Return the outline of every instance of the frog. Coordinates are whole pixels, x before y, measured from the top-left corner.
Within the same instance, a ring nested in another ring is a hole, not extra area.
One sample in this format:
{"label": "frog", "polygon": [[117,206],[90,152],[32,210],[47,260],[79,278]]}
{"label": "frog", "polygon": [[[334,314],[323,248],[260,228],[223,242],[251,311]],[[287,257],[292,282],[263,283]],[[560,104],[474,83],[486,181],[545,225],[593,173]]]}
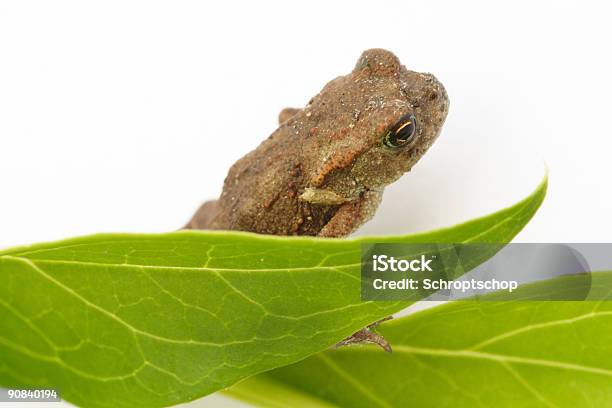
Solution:
{"label": "frog", "polygon": [[392,52],[380,48],[363,51],[351,73],[332,80],[302,108],[284,108],[279,115],[279,127],[255,149],[240,159],[229,169],[219,200],[204,202],[184,228],[193,229],[234,230],[276,235],[301,235],[334,238],[348,236],[373,217],[381,201],[384,188],[411,170],[439,136],[448,112],[449,100],[444,86],[431,74],[408,70]]}
{"label": "frog", "polygon": [[[381,201],[384,188],[411,170],[438,138],[448,113],[449,99],[446,90],[433,74],[408,70],[392,52],[382,49],[370,49],[363,52],[350,73],[332,80],[302,108],[284,108],[278,116],[279,127],[255,149],[237,161],[229,170],[219,199],[203,203],[184,228],[193,229],[234,230],[276,235],[299,235],[335,238],[347,236],[373,217]],[[391,344],[374,330],[387,317],[365,327],[338,343],[336,347],[364,343],[374,343],[391,353]]]}

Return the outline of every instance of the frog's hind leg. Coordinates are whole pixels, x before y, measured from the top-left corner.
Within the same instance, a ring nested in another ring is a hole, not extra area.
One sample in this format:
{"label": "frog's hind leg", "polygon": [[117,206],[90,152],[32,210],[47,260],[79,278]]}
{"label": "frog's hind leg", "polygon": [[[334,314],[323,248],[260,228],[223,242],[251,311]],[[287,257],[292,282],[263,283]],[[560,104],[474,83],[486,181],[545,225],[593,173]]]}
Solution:
{"label": "frog's hind leg", "polygon": [[280,125],[292,117],[300,111],[302,109],[294,108],[284,108],[279,114],[278,119]]}
{"label": "frog's hind leg", "polygon": [[203,204],[199,208],[188,223],[182,229],[211,229],[213,220],[217,215],[219,211],[218,200],[211,200],[213,201],[208,201]]}

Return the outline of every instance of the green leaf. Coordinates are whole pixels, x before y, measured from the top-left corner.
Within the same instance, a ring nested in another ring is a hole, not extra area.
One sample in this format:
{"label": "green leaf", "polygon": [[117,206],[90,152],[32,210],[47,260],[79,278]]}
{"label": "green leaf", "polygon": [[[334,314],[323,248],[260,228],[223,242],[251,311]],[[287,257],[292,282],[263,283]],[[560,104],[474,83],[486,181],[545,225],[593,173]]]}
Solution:
{"label": "green leaf", "polygon": [[96,406],[162,406],[191,400],[229,386],[249,376],[298,361],[325,349],[368,324],[404,308],[409,302],[360,302],[360,244],[366,242],[507,242],[517,234],[534,214],[544,198],[547,184],[545,179],[534,193],[516,205],[489,216],[447,229],[409,236],[348,239],[326,239],[265,236],[235,232],[185,231],[157,235],[129,234],[105,234],[0,251],[0,384],[8,387],[41,386],[59,387],[63,398],[79,405]]}
{"label": "green leaf", "polygon": [[[490,296],[499,301],[456,301],[383,324],[378,329],[393,345],[393,355],[380,353],[374,346],[357,346],[319,353],[299,363],[267,372],[245,380],[226,391],[229,395],[261,405],[270,406],[291,400],[290,393],[296,395],[294,407],[381,407],[502,406],[602,407],[612,405],[612,294],[612,272],[597,272],[592,275],[592,288],[587,301],[530,301],[534,296],[562,294],[574,285],[585,284],[584,276],[563,277],[520,287],[512,296],[518,299],[503,301],[505,295],[497,294]],[[255,395],[254,390],[274,390],[263,405]]]}

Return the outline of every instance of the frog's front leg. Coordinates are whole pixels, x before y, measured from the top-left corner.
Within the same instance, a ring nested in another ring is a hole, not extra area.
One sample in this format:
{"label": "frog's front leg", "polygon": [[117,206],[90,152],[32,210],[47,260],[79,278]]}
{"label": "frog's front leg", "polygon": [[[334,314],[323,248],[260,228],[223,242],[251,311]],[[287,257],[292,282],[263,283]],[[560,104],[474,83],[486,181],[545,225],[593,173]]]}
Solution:
{"label": "frog's front leg", "polygon": [[334,215],[321,230],[318,235],[321,237],[340,237],[348,235],[354,231],[364,223],[371,219],[382,199],[382,192],[378,191],[364,191],[358,199],[344,203],[340,207]]}
{"label": "frog's front leg", "polygon": [[[367,191],[362,193],[359,199],[343,203],[336,213],[321,230],[318,235],[322,237],[339,237],[348,235],[373,216],[382,198],[382,192],[378,191]],[[336,344],[335,348],[343,346],[362,343],[370,343],[377,344],[387,352],[391,353],[391,346],[387,340],[381,335],[373,331],[379,323],[390,319],[393,317],[387,317],[363,328],[340,342]],[[335,199],[338,197],[335,193],[324,190],[313,189],[309,191],[308,189],[301,197],[309,198],[311,202],[318,200],[323,201],[326,199]]]}
{"label": "frog's front leg", "polygon": [[292,117],[300,111],[302,109],[294,108],[284,108],[279,114],[278,119],[280,125]]}

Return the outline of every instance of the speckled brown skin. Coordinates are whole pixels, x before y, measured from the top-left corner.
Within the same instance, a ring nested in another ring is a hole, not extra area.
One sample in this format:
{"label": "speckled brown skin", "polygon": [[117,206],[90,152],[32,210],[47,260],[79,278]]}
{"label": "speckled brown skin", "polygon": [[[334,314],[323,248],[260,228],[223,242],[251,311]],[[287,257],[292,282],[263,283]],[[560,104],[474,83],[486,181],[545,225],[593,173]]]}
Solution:
{"label": "speckled brown skin", "polygon": [[[408,71],[392,53],[381,49],[372,49],[364,52],[351,73],[332,80],[302,109],[284,109],[279,116],[280,127],[266,140],[232,166],[225,180],[223,191],[219,200],[204,203],[185,228],[237,230],[279,235],[306,235],[336,237],[348,235],[372,217],[381,199],[383,189],[413,167],[437,138],[447,114],[449,102],[444,88],[433,75]],[[382,138],[399,119],[409,113],[415,114],[417,126],[414,138],[409,145],[399,148],[391,148],[383,145]]]}

